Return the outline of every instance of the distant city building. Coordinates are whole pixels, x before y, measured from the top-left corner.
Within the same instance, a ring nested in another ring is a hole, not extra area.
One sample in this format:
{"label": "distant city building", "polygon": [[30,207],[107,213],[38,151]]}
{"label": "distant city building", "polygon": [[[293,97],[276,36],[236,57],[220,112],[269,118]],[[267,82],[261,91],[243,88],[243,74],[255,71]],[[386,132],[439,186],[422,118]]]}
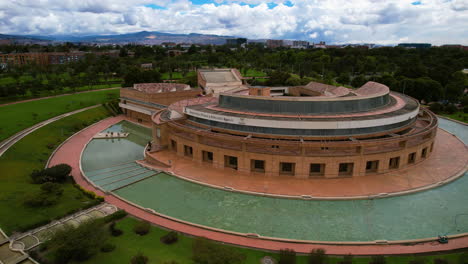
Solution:
{"label": "distant city building", "polygon": [[468,46],[464,46],[459,44],[445,44],[447,45],[443,45],[440,47],[447,48],[454,48],[459,49],[468,50]]}
{"label": "distant city building", "polygon": [[176,47],[177,44],[173,42],[162,42],[161,45],[162,46],[166,48],[172,48]]}
{"label": "distant city building", "polygon": [[401,43],[397,45],[399,46],[398,47],[408,48],[412,48],[421,49],[431,48],[432,45],[428,43]]}
{"label": "distant city building", "polygon": [[140,65],[141,68],[147,70],[149,70],[153,68],[153,67],[152,63],[144,63]]}
{"label": "distant city building", "polygon": [[275,48],[282,47],[283,45],[283,40],[276,40],[270,39],[266,41],[266,44],[268,48]]}
{"label": "distant city building", "polygon": [[325,42],[323,41],[318,42],[320,43],[314,43],[313,46],[315,48],[319,48],[326,49],[327,47]]}
{"label": "distant city building", "polygon": [[298,49],[305,49],[309,48],[309,42],[307,41],[293,41],[291,48]]}
{"label": "distant city building", "polygon": [[232,39],[226,39],[226,44],[228,45],[235,46],[239,46],[243,44],[247,43],[247,39],[245,38],[236,38]]}
{"label": "distant city building", "polygon": [[106,52],[82,52],[78,51],[74,52],[62,52],[30,53],[18,53],[0,54],[0,64],[4,66],[1,67],[12,66],[20,66],[30,64],[44,65],[55,64],[65,64],[71,62],[76,62],[82,59],[88,54],[93,54],[97,56],[102,56],[119,57],[119,50],[113,50]]}

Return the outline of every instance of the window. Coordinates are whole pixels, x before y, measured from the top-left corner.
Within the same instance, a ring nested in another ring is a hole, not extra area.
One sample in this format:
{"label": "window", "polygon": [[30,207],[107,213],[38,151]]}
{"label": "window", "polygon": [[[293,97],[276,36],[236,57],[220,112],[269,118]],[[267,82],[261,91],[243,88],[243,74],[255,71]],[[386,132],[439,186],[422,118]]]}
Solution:
{"label": "window", "polygon": [[378,170],[379,161],[378,160],[374,160],[372,161],[367,161],[366,164],[366,173],[368,173],[377,172]]}
{"label": "window", "polygon": [[225,155],[224,158],[225,156],[225,167],[231,168],[237,170],[238,168],[238,162],[237,157]]}
{"label": "window", "polygon": [[390,158],[389,163],[389,169],[397,169],[399,167],[400,157],[392,157],[394,158]]}
{"label": "window", "polygon": [[176,141],[171,139],[171,148],[172,150],[177,152],[177,142]]}
{"label": "window", "polygon": [[184,155],[188,157],[193,157],[193,148],[190,146],[184,145]]}
{"label": "window", "polygon": [[161,136],[161,130],[162,129],[158,128],[156,130],[156,135],[159,139]]}
{"label": "window", "polygon": [[260,172],[264,173],[265,171],[265,161],[263,160],[251,160],[251,171],[254,172]]}
{"label": "window", "polygon": [[310,163],[310,168],[309,175],[313,177],[317,177],[324,176],[325,166],[325,164],[318,164],[312,163],[311,165]]}
{"label": "window", "polygon": [[213,163],[213,152],[206,151],[202,151],[202,158],[204,162]]}
{"label": "window", "polygon": [[295,163],[285,162],[280,162],[280,174],[293,175],[294,175],[295,171]]}
{"label": "window", "polygon": [[421,158],[426,158],[427,156],[427,147],[423,149],[421,153]]}
{"label": "window", "polygon": [[354,164],[352,163],[340,163],[339,166],[339,176],[352,176]]}
{"label": "window", "polygon": [[412,152],[414,153],[410,153],[408,156],[408,164],[412,164],[415,163],[416,159],[416,152]]}
{"label": "window", "polygon": [[137,122],[142,123],[143,122],[141,118],[139,118],[138,117]]}

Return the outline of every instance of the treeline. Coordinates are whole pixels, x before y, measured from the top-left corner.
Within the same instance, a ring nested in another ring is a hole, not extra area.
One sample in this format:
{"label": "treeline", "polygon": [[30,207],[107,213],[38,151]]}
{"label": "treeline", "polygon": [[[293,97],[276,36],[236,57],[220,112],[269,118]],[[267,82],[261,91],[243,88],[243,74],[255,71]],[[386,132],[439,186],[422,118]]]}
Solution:
{"label": "treeline", "polygon": [[[288,85],[301,84],[311,80],[319,81],[330,84],[343,85],[350,87],[358,87],[368,81],[377,81],[385,84],[393,90],[407,94],[427,102],[434,101],[457,102],[461,100],[467,85],[467,75],[461,72],[464,68],[468,68],[468,51],[452,48],[408,49],[396,47],[387,47],[371,49],[353,48],[343,48],[296,50],[287,48],[269,49],[260,44],[249,44],[246,49],[223,46],[197,46],[193,45],[179,56],[168,56],[168,50],[160,46],[146,46],[130,45],[111,47],[76,46],[68,43],[61,46],[54,46],[55,51],[59,49],[96,51],[119,49],[119,57],[99,57],[89,54],[81,61],[64,65],[52,65],[45,67],[30,65],[20,68],[4,68],[0,76],[13,78],[17,81],[7,88],[0,82],[0,96],[6,96],[16,93],[21,94],[24,90],[45,89],[58,89],[63,86],[79,86],[119,79],[127,87],[136,82],[159,81],[172,78],[177,75],[180,82],[196,85],[196,75],[190,73],[202,67],[230,67],[239,69],[244,75],[251,68],[265,73],[271,78],[251,80],[252,84],[267,85]],[[152,63],[152,69],[141,69],[142,63]],[[22,81],[21,76],[32,76],[31,81]],[[181,46],[173,48],[182,50]],[[28,47],[29,51],[34,47]]]}

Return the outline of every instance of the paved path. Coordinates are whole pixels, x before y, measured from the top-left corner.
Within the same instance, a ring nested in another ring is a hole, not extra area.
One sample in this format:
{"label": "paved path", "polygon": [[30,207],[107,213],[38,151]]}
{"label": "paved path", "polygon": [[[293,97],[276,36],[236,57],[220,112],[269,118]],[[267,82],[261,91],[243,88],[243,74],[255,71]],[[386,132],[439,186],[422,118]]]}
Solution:
{"label": "paved path", "polygon": [[120,87],[115,87],[113,88],[100,89],[94,90],[86,91],[71,93],[69,93],[58,95],[43,97],[30,99],[12,102],[1,104],[0,103],[0,107],[10,105],[27,102],[40,100],[58,97],[70,95],[85,93],[101,91],[118,89],[122,88]]}
{"label": "paved path", "polygon": [[379,245],[333,245],[315,244],[272,240],[250,237],[240,234],[226,233],[220,230],[218,231],[204,228],[193,225],[172,220],[144,210],[125,201],[119,199],[111,194],[106,194],[92,186],[82,175],[79,168],[81,151],[93,136],[111,125],[117,123],[125,118],[121,116],[106,119],[98,123],[83,130],[72,137],[60,147],[51,159],[50,166],[65,162],[73,166],[72,175],[77,183],[87,190],[92,191],[99,195],[103,196],[107,202],[116,206],[139,218],[150,222],[159,226],[194,236],[204,237],[213,240],[236,245],[264,250],[272,250],[276,251],[287,248],[293,249],[297,252],[302,253],[309,253],[312,249],[319,248],[325,249],[328,254],[343,255],[347,254],[360,255],[377,255],[425,253],[466,248],[468,244],[468,237],[452,239],[448,244],[440,244],[434,241],[415,244]]}
{"label": "paved path", "polygon": [[100,106],[100,104],[80,109],[60,115],[41,122],[33,126],[23,130],[15,134],[9,138],[0,143],[0,156],[14,144],[29,134],[38,129],[44,126],[53,122],[61,119],[68,116],[88,110]]}

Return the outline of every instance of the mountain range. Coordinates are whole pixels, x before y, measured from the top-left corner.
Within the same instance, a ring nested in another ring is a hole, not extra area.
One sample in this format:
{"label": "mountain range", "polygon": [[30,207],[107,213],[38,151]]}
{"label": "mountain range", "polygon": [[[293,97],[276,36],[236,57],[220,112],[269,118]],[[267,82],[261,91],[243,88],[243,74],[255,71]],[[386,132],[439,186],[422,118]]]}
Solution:
{"label": "mountain range", "polygon": [[166,42],[201,44],[212,44],[216,45],[225,44],[226,39],[235,38],[231,36],[224,36],[192,33],[188,34],[175,34],[152,31],[153,32],[145,31],[125,34],[103,35],[6,35],[0,34],[0,39],[7,39],[14,42],[23,43],[48,42],[63,42],[86,43],[109,44],[130,44],[128,43],[157,45]]}

